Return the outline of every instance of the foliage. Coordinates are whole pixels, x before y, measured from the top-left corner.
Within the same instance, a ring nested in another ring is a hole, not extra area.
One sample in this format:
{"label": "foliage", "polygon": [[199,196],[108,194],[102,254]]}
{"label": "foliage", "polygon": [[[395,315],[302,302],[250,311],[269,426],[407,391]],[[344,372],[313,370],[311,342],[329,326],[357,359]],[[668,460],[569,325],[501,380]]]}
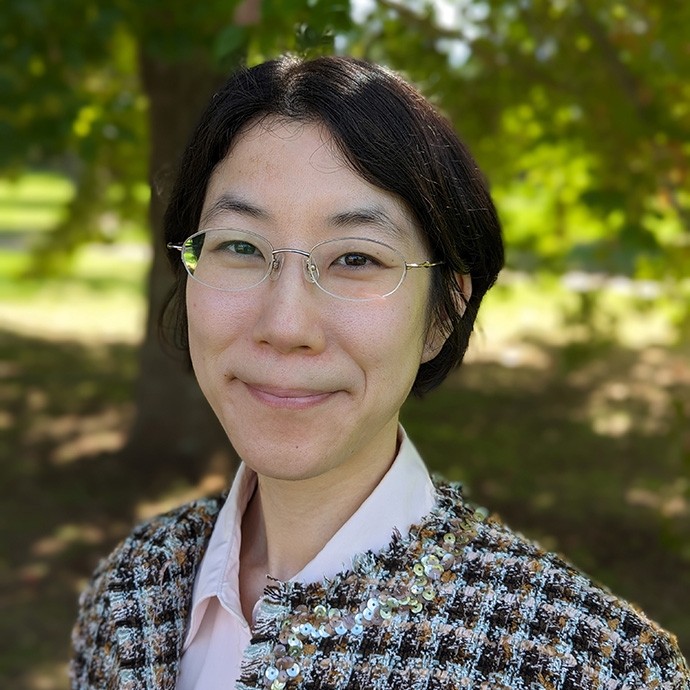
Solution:
{"label": "foliage", "polygon": [[138,188],[146,177],[145,133],[144,122],[146,100],[140,90],[135,71],[136,45],[131,34],[125,30],[114,7],[68,0],[59,4],[44,0],[6,2],[0,20],[3,49],[9,58],[1,62],[0,77],[3,97],[0,106],[0,136],[5,144],[0,155],[0,166],[11,174],[34,168],[58,169],[72,178],[75,188],[66,216],[55,228],[52,241],[40,254],[42,268],[62,266],[64,257],[85,241],[106,238],[114,226],[113,213],[120,218],[141,217],[143,203]]}
{"label": "foliage", "polygon": [[[559,270],[572,267],[653,277],[687,275],[690,265],[690,196],[688,189],[690,141],[690,85],[682,76],[690,71],[685,29],[690,23],[690,5],[674,2],[661,7],[652,0],[619,1],[555,0],[362,1],[329,0],[214,0],[204,3],[120,0],[90,1],[11,0],[2,15],[2,44],[9,57],[0,68],[0,84],[5,95],[0,110],[0,135],[7,144],[0,155],[0,168],[13,172],[29,166],[59,166],[74,178],[77,190],[67,219],[58,229],[63,249],[104,234],[103,209],[122,217],[142,216],[143,202],[133,191],[146,177],[146,97],[139,82],[137,60],[142,50],[174,63],[194,55],[209,64],[229,68],[241,54],[253,63],[287,50],[310,53],[337,50],[381,61],[406,72],[448,115],[471,144],[493,183],[505,219],[513,266],[530,269],[536,264]],[[116,200],[105,196],[117,184]],[[522,209],[512,202],[521,197]]]}
{"label": "foliage", "polygon": [[539,222],[523,222],[523,215],[505,214],[514,264],[536,256],[541,263],[550,262],[556,268],[577,267],[658,277],[666,275],[686,276],[690,267],[690,193],[688,155],[690,151],[690,85],[685,77],[690,68],[686,29],[690,18],[690,7],[685,3],[660,4],[646,0],[624,3],[617,1],[557,0],[436,3],[437,10],[427,3],[379,1],[369,20],[365,54],[376,59],[388,59],[403,69],[440,103],[469,141],[495,184],[499,201],[518,196],[534,201]]}
{"label": "foliage", "polygon": [[13,177],[28,169],[58,169],[72,178],[76,189],[63,220],[58,223],[46,244],[39,248],[37,268],[41,271],[58,270],[77,247],[87,241],[112,239],[126,218],[143,221],[148,197],[139,190],[148,177],[147,96],[140,81],[140,57],[145,52],[172,63],[198,57],[200,65],[235,65],[237,53],[246,54],[250,33],[255,34],[254,53],[268,54],[286,50],[332,50],[332,37],[325,28],[330,21],[335,29],[349,22],[349,6],[302,0],[264,3],[262,31],[236,25],[234,18],[237,0],[220,0],[191,5],[185,2],[114,0],[96,1],[68,0],[59,4],[48,0],[10,0],[0,18],[0,36],[7,59],[0,63],[0,136],[4,143],[0,155],[0,170]]}

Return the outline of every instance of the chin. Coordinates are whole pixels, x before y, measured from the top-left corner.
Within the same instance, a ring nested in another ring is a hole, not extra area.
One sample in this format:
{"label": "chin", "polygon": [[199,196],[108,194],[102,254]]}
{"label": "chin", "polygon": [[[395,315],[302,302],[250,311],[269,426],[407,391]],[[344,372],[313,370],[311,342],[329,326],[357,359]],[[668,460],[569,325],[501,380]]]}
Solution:
{"label": "chin", "polygon": [[247,466],[261,476],[273,479],[288,481],[295,481],[312,479],[328,472],[333,468],[334,464],[328,462],[326,451],[313,448],[306,448],[293,443],[287,438],[282,438],[273,443],[262,442],[258,445],[250,443],[244,445],[240,440],[233,444],[239,456]]}

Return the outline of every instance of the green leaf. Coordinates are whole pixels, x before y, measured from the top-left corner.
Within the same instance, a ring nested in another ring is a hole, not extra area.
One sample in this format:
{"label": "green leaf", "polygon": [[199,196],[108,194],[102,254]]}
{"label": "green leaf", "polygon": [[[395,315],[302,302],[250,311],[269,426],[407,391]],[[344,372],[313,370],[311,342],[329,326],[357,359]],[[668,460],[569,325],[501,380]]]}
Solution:
{"label": "green leaf", "polygon": [[245,28],[240,26],[230,25],[220,31],[215,40],[213,48],[213,55],[217,63],[222,63],[243,48],[247,40],[247,32]]}

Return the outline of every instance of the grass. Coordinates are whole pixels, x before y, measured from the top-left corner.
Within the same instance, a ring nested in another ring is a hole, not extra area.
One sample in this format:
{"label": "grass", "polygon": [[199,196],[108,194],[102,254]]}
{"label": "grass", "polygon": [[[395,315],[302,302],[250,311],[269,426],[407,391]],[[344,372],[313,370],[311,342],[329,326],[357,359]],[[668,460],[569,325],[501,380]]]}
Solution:
{"label": "grass", "polygon": [[33,269],[31,249],[60,219],[64,208],[73,193],[72,187],[63,177],[47,174],[32,174],[15,181],[0,181],[0,320],[12,329],[29,334],[40,334],[53,337],[88,337],[92,333],[98,333],[109,339],[133,342],[140,336],[145,308],[143,289],[151,253],[145,243],[143,231],[128,232],[125,242],[86,245],[67,261],[64,272],[58,275],[37,275]]}
{"label": "grass", "polygon": [[45,173],[29,174],[15,180],[0,180],[0,234],[6,241],[9,236],[16,234],[25,237],[27,232],[33,234],[44,232],[52,227],[59,218],[66,203],[71,199],[74,192],[73,187],[67,179],[60,175]]}
{"label": "grass", "polygon": [[31,260],[25,255],[17,256],[0,253],[0,321],[18,332],[61,338],[88,338],[94,333],[111,340],[122,340],[133,342],[139,339],[145,316],[145,302],[143,296],[143,288],[148,267],[148,253],[145,247],[131,247],[131,255],[124,259],[117,258],[118,246],[85,246],[77,256],[72,270],[67,277],[26,277],[25,272]]}
{"label": "grass", "polygon": [[[485,304],[482,323],[465,365],[425,401],[410,400],[404,410],[404,423],[432,469],[466,485],[470,499],[499,513],[510,525],[567,556],[575,564],[678,634],[685,655],[690,654],[690,612],[687,608],[690,574],[690,343],[678,336],[683,294],[646,299],[609,284],[593,294],[570,291],[554,278],[513,276],[495,288]],[[66,689],[65,665],[77,594],[95,564],[140,516],[208,491],[218,473],[213,467],[197,486],[175,479],[158,495],[143,502],[116,457],[133,414],[131,401],[144,306],[143,287],[148,258],[142,245],[85,247],[66,278],[26,279],[27,253],[3,244],[0,227],[0,544],[0,685],[25,690]]]}

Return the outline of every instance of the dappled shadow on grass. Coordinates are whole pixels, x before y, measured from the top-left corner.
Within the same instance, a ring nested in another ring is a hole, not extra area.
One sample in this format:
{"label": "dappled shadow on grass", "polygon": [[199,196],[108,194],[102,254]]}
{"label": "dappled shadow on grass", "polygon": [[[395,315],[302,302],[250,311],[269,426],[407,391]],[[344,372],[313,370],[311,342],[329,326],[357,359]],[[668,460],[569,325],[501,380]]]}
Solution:
{"label": "dappled shadow on grass", "polygon": [[145,469],[146,483],[132,469],[120,453],[133,414],[132,397],[136,368],[136,348],[127,344],[97,344],[42,340],[0,330],[0,545],[0,610],[0,687],[66,688],[64,664],[68,656],[69,632],[76,613],[77,595],[94,566],[141,518],[220,486],[218,481],[191,487],[171,471],[164,458],[152,458]]}
{"label": "dappled shadow on grass", "polygon": [[[477,356],[424,401],[410,401],[405,410],[405,426],[433,469],[466,483],[472,500],[500,513],[513,527],[559,551],[621,595],[640,604],[654,618],[679,634],[686,655],[690,650],[690,613],[686,610],[690,576],[690,516],[688,512],[690,377],[688,354],[653,348],[635,352],[605,342],[572,344],[559,349],[535,340],[503,358],[504,364]],[[118,454],[133,413],[131,402],[136,366],[136,348],[124,344],[92,345],[34,339],[0,331],[0,537],[3,549],[0,567],[0,686],[29,689],[66,687],[64,671],[77,594],[96,563],[141,517],[217,488],[227,479],[227,468],[207,466],[200,484],[192,486],[171,471],[164,457],[151,458],[145,486]]]}
{"label": "dappled shadow on grass", "polygon": [[131,498],[111,452],[121,442],[130,412],[131,383],[134,371],[133,348],[121,345],[88,348],[76,343],[40,341],[2,331],[0,335],[0,451],[2,458],[0,485],[0,539],[3,549],[0,573],[0,601],[4,614],[0,620],[0,678],[16,687],[26,673],[35,673],[42,663],[66,660],[69,621],[74,615],[77,588],[85,573],[94,565],[96,554],[111,545],[126,529],[131,511]]}

